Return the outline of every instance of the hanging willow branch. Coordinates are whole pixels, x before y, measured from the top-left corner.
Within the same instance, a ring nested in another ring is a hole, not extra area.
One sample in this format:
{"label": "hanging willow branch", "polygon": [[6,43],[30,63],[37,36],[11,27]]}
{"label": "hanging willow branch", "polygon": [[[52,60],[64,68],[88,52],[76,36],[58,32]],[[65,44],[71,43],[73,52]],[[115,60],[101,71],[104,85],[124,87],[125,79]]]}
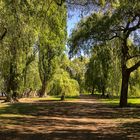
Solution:
{"label": "hanging willow branch", "polygon": [[5,36],[7,32],[7,30],[8,29],[4,28],[5,31],[3,33],[0,37],[0,41],[1,39],[2,41]]}
{"label": "hanging willow branch", "polygon": [[64,0],[60,0],[60,2],[57,1],[59,0],[55,0],[55,1],[58,6],[62,6],[62,4],[66,1]]}

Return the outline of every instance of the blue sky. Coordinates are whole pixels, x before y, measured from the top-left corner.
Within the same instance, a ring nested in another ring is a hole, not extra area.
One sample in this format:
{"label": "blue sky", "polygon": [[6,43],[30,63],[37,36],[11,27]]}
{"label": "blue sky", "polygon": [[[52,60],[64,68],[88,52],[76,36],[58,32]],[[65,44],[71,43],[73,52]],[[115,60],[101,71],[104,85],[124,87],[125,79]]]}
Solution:
{"label": "blue sky", "polygon": [[[81,13],[81,12],[78,8],[77,10],[71,11],[69,11],[68,16],[67,23],[67,27],[68,37],[70,35],[71,31],[80,20],[80,19],[85,17],[90,14],[91,14],[91,10],[88,14],[86,13]],[[86,15],[81,15],[84,14]]]}
{"label": "blue sky", "polygon": [[68,18],[67,21],[67,27],[68,37],[70,35],[71,31],[79,21],[80,19],[80,18],[76,12],[72,12],[71,15],[72,13],[72,17]]}

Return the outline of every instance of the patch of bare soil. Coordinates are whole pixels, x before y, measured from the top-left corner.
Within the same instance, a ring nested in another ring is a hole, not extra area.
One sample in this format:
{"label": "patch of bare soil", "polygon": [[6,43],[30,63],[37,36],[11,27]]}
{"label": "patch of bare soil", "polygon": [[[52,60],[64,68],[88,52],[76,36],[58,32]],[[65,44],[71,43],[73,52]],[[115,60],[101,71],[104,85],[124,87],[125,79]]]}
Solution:
{"label": "patch of bare soil", "polygon": [[[82,96],[79,100],[67,101],[59,102],[61,101],[38,101],[30,102],[29,100],[25,100],[18,104],[12,104],[9,108],[9,114],[13,114],[13,116],[0,116],[0,140],[99,140],[110,140],[114,139],[119,140],[140,140],[140,108],[127,108],[123,109],[115,107],[114,108],[106,105],[100,102],[95,98],[89,98]],[[14,108],[16,110],[10,110]],[[20,114],[20,117],[17,115]]]}

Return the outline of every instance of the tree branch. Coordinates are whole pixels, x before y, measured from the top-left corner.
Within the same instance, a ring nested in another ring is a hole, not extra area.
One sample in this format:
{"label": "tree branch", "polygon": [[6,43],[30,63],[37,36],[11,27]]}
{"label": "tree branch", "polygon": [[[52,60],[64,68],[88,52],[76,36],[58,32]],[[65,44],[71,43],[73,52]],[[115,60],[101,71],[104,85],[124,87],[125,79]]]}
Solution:
{"label": "tree branch", "polygon": [[128,59],[132,59],[136,57],[140,57],[140,54],[137,54],[133,56],[129,56]]}
{"label": "tree branch", "polygon": [[137,63],[127,70],[130,72],[130,73],[137,69],[140,65],[140,61],[137,62]]}
{"label": "tree branch", "polygon": [[0,38],[0,40],[4,40],[2,39],[6,36],[7,30],[8,29],[4,28],[6,30],[4,32]]}
{"label": "tree branch", "polygon": [[138,17],[140,16],[137,14],[132,18],[132,20],[127,23],[125,28],[124,32],[128,32],[126,31],[130,29],[130,24],[134,22],[137,18]]}
{"label": "tree branch", "polygon": [[135,16],[135,17],[133,20],[134,22],[134,19],[136,20],[136,17],[138,17],[139,17],[138,23],[134,26],[133,27],[129,27],[129,26],[131,22],[128,22],[128,24],[125,29],[124,32],[126,32],[126,38],[128,38],[131,32],[137,30],[139,27],[140,29],[140,15],[138,16]]}
{"label": "tree branch", "polygon": [[118,38],[122,38],[116,33],[114,33],[116,34],[108,39],[111,40],[118,37]]}
{"label": "tree branch", "polygon": [[56,3],[58,6],[62,6],[62,4],[63,4],[65,0],[61,0],[60,2],[57,2],[57,0],[56,1]]}

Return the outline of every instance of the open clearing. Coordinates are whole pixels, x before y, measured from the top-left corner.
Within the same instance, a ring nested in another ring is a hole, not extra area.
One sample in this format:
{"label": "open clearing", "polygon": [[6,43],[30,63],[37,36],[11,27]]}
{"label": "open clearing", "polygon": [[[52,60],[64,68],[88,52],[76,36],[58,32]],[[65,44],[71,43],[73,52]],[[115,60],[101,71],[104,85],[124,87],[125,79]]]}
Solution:
{"label": "open clearing", "polygon": [[12,104],[0,104],[0,140],[94,140],[98,139],[103,140],[115,139],[120,140],[136,140],[140,139],[140,107],[134,107],[126,108],[122,109],[117,107],[112,107],[108,104],[106,104],[97,99],[93,97],[85,98],[83,95],[80,99],[64,101],[63,102],[59,101],[43,100],[21,99],[20,103]]}

